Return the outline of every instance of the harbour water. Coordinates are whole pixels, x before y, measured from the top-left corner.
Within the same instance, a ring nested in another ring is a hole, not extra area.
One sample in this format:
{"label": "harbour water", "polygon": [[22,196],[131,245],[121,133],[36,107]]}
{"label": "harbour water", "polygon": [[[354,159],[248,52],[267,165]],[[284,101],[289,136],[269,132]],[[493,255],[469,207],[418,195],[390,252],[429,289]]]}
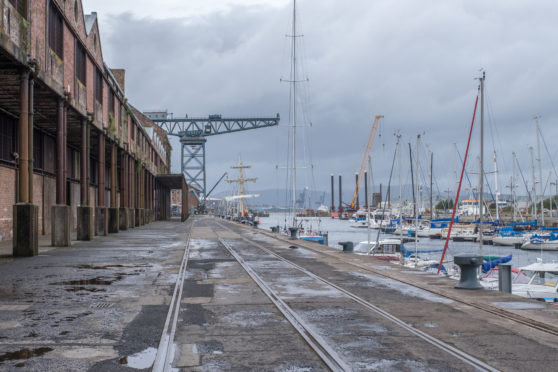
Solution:
{"label": "harbour water", "polygon": [[[368,239],[367,229],[350,227],[350,220],[332,219],[328,217],[317,218],[316,216],[311,218],[301,218],[305,227],[317,231],[328,232],[329,247],[340,249],[339,242],[350,241],[357,243]],[[486,256],[506,256],[512,254],[513,256],[511,263],[513,268],[518,268],[535,262],[542,257],[545,262],[558,262],[558,252],[541,251],[525,251],[506,246],[500,246],[484,245],[482,254]],[[479,247],[478,243],[468,242],[456,242],[450,241],[446,255],[445,261],[449,260],[453,261],[453,255],[463,253],[479,253]],[[281,213],[271,213],[269,217],[261,217],[259,228],[269,230],[273,226],[280,226],[282,229],[285,225],[285,214]],[[419,238],[417,246],[418,251],[425,250],[432,250],[443,249],[444,243],[444,239]],[[426,259],[439,260],[441,256],[441,252],[433,252],[431,253],[419,253],[419,257]],[[380,239],[391,238],[397,238],[397,235],[380,233]],[[371,241],[375,241],[377,236],[378,230],[371,230]],[[414,250],[415,246],[414,242],[405,243],[405,247],[410,250]]]}

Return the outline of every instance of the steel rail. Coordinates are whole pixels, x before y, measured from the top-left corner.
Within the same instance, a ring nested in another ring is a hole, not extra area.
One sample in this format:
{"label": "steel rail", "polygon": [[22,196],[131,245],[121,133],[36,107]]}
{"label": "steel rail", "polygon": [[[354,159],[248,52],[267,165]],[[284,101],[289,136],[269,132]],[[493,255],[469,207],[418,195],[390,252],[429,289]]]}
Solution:
{"label": "steel rail", "polygon": [[285,317],[331,370],[336,371],[351,371],[351,369],[327,343],[323,338],[319,335],[293,310],[279,297],[277,293],[270,288],[253,269],[249,267],[241,256],[226,242],[222,238],[218,238],[220,242],[240,264],[248,274],[268,297]]}
{"label": "steel rail", "polygon": [[412,285],[441,297],[443,297],[475,308],[502,317],[520,324],[558,337],[558,328],[547,324],[523,317],[523,316],[512,313],[506,310],[473,302],[469,302],[452,296],[432,291],[428,287],[419,286],[415,283],[404,280],[400,278],[394,278],[382,272],[373,269],[368,266],[363,265],[341,258],[337,255],[319,250],[306,246],[297,243],[271,234],[267,232],[262,232],[264,235],[273,237],[293,245],[335,258],[340,261],[347,264],[367,271],[386,278],[398,281],[405,284]]}
{"label": "steel rail", "polygon": [[172,366],[173,349],[172,346],[174,339],[180,306],[184,283],[184,279],[188,261],[190,249],[190,240],[193,223],[191,223],[187,236],[186,246],[178,273],[171,301],[165,322],[152,370],[154,372],[166,372],[170,370]]}
{"label": "steel rail", "polygon": [[[330,286],[338,290],[346,295],[356,302],[368,309],[389,320],[411,333],[441,350],[446,352],[467,364],[481,371],[497,372],[498,370],[477,358],[454,347],[408,324],[395,316],[345,289],[327,280],[266,248],[261,246],[245,237],[240,235],[241,239],[286,263],[305,274]],[[218,223],[221,227],[233,231],[219,223]]]}

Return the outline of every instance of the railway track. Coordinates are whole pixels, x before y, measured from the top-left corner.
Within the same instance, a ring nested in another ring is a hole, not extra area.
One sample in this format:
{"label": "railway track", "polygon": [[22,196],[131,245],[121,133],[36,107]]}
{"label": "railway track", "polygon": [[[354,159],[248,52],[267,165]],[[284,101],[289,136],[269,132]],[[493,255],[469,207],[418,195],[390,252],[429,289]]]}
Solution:
{"label": "railway track", "polygon": [[332,257],[344,263],[364,270],[379,276],[417,287],[441,297],[443,297],[462,304],[470,306],[488,313],[493,314],[514,322],[554,336],[558,336],[558,327],[557,327],[531,319],[522,316],[497,307],[473,302],[466,301],[455,296],[449,296],[445,294],[431,291],[429,287],[419,285],[415,282],[407,281],[400,278],[395,278],[379,270],[375,270],[365,265],[346,260],[336,255],[320,250],[298,244],[294,241],[285,239],[271,234],[267,232],[262,232],[266,235],[286,242],[287,243],[322,254]]}
{"label": "railway track", "polygon": [[152,370],[154,372],[166,372],[171,370],[174,357],[174,351],[173,346],[182,295],[185,275],[187,268],[188,261],[190,250],[190,245],[191,233],[193,226],[193,221],[189,228],[187,235],[186,245],[185,249],[175,284],[173,294],[165,322]]}
{"label": "railway track", "polygon": [[[425,342],[454,357],[477,370],[484,371],[498,371],[483,361],[448,344],[408,324],[395,316],[353,293],[281,256],[246,237],[240,236],[242,240],[279,260],[307,276],[324,284],[342,293],[358,304],[401,328]],[[291,308],[283,301],[278,293],[271,288],[244,260],[241,254],[232,247],[225,239],[219,238],[220,242],[240,264],[248,274],[284,315],[294,327],[330,368],[335,371],[350,371],[350,367],[336,353],[333,345],[329,345],[324,339]],[[233,232],[235,231],[219,223],[217,224],[222,228]]]}

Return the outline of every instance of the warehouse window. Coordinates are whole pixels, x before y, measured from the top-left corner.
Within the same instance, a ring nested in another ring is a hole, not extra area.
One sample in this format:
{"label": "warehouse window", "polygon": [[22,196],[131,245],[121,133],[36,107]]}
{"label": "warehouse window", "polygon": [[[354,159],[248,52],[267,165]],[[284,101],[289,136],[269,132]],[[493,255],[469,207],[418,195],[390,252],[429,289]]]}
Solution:
{"label": "warehouse window", "polygon": [[43,137],[44,150],[43,169],[46,172],[53,174],[55,173],[56,162],[55,158],[56,144],[55,138],[45,135]]}
{"label": "warehouse window", "polygon": [[56,6],[51,2],[49,9],[48,36],[48,43],[51,50],[61,59],[63,59],[63,20],[62,16]]}
{"label": "warehouse window", "polygon": [[99,69],[96,69],[95,78],[95,99],[100,103],[102,103],[103,91],[103,78],[101,73]]}
{"label": "warehouse window", "polygon": [[79,13],[78,2],[79,1],[75,0],[74,3],[74,17],[76,24],[78,21]]}
{"label": "warehouse window", "polygon": [[17,138],[16,134],[17,120],[0,112],[0,162],[3,163],[15,164],[15,159],[13,155],[16,151],[16,142]]}
{"label": "warehouse window", "polygon": [[17,10],[20,15],[25,16],[25,0],[9,0],[9,3]]}
{"label": "warehouse window", "polygon": [[33,165],[35,170],[42,170],[43,168],[43,134],[37,130],[35,128],[33,138]]}
{"label": "warehouse window", "polygon": [[109,87],[108,92],[108,109],[109,113],[113,114],[114,117],[115,109],[115,96],[113,91]]}
{"label": "warehouse window", "polygon": [[77,79],[84,85],[86,85],[86,53],[84,47],[78,42],[76,42],[76,51],[75,70]]}

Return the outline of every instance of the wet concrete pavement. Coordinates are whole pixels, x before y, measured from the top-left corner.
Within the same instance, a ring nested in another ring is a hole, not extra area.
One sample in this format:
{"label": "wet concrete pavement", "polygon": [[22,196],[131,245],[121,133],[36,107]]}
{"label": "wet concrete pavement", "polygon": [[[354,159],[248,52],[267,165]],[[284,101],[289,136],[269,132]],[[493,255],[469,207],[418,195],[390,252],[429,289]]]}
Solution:
{"label": "wet concrete pavement", "polygon": [[[190,251],[173,348],[172,367],[178,370],[193,371],[243,370],[292,371],[328,370],[327,366],[226,248],[224,242],[318,335],[351,370],[423,371],[474,370],[472,365],[422,339],[401,326],[356,302],[344,292],[298,270],[273,254],[283,257],[387,312],[412,327],[481,360],[497,370],[552,370],[558,363],[558,307],[488,291],[457,291],[450,279],[428,275],[366,257],[344,254],[334,249],[298,241],[296,245],[272,234],[210,217],[194,217],[185,223],[161,222],[86,242],[75,242],[74,247],[43,250],[38,257],[11,260],[0,265],[0,370],[61,371],[87,370],[100,371],[150,369],[158,347],[180,265],[189,236]],[[529,324],[536,320],[538,330]]]}
{"label": "wet concrete pavement", "polygon": [[0,267],[0,370],[34,371],[125,370],[127,358],[150,348],[157,347],[177,272],[184,250],[187,225],[176,222],[157,222],[149,225],[105,237],[98,237],[89,242],[74,242],[71,248],[42,249],[39,257],[8,259]]}

